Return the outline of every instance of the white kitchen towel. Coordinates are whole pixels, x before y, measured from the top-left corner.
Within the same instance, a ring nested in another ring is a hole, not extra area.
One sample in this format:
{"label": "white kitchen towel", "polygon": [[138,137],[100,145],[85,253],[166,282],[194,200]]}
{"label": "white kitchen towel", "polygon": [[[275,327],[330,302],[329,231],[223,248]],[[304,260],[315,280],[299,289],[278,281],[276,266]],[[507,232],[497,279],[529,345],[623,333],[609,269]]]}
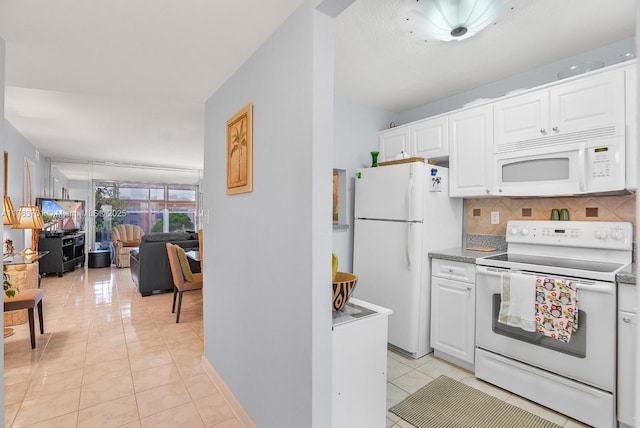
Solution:
{"label": "white kitchen towel", "polygon": [[526,331],[535,332],[536,330],[535,316],[536,312],[536,286],[535,277],[517,272],[507,272],[502,274],[501,295],[501,303],[498,321],[509,326],[518,327]]}

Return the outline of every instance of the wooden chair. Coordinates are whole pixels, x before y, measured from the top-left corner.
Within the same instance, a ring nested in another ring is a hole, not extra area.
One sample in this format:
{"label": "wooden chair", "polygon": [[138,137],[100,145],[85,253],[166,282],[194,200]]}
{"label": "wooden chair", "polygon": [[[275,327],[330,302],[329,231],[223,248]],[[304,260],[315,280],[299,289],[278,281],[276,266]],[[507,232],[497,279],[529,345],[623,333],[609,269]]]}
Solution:
{"label": "wooden chair", "polygon": [[35,345],[36,341],[35,336],[35,322],[34,311],[37,305],[40,330],[40,334],[44,334],[42,302],[44,291],[40,289],[23,289],[13,297],[4,297],[4,312],[24,309],[28,309],[28,319],[30,330],[31,348],[35,350]]}
{"label": "wooden chair", "polygon": [[185,269],[189,269],[189,272],[192,276],[192,280],[188,281],[183,270],[183,265],[180,261],[178,251],[185,252],[182,248],[174,244],[166,243],[166,247],[174,285],[172,313],[176,313],[176,296],[178,296],[178,303],[176,319],[176,323],[179,323],[183,292],[188,291],[202,289],[203,285],[202,273],[191,273],[189,266],[187,261]]}
{"label": "wooden chair", "polygon": [[203,229],[199,229],[198,232],[199,250],[198,248],[199,253],[200,263],[200,269],[202,273],[203,271]]}

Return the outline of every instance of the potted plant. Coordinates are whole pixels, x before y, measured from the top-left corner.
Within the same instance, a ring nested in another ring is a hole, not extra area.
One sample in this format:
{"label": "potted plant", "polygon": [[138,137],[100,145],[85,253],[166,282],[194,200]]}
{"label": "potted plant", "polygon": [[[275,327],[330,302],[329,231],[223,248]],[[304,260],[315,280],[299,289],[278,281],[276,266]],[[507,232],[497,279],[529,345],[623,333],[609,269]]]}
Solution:
{"label": "potted plant", "polygon": [[7,273],[7,267],[4,263],[3,266],[3,284],[5,295],[8,297],[14,297],[16,293],[16,291],[20,291],[15,289],[14,289],[12,285],[9,281],[10,277]]}

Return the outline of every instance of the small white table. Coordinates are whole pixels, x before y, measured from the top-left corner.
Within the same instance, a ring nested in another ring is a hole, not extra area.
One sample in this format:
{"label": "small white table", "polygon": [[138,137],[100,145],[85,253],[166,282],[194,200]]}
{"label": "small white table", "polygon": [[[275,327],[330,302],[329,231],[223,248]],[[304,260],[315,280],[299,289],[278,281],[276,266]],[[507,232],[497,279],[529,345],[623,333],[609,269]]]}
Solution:
{"label": "small white table", "polygon": [[384,428],[386,424],[387,348],[388,317],[393,311],[352,297],[343,310],[333,312],[332,355],[332,403],[333,407],[332,428]]}

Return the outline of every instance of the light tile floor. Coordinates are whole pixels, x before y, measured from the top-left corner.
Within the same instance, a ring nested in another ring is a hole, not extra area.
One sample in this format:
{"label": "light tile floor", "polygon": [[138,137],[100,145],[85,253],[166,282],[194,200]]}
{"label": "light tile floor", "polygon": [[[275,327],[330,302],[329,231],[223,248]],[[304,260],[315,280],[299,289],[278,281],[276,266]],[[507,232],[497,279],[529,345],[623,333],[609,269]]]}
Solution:
{"label": "light tile floor", "polygon": [[[445,375],[473,387],[557,424],[568,428],[589,427],[549,409],[538,405],[521,397],[487,383],[476,378],[471,372],[467,371],[436,357],[431,353],[419,359],[412,359],[389,349],[387,367],[387,409],[399,403],[411,394],[441,375]],[[413,426],[392,413],[387,411],[387,428],[412,428]]]}
{"label": "light tile floor", "polygon": [[175,324],[175,314],[171,314],[172,292],[141,298],[131,279],[130,270],[113,268],[79,269],[59,277],[51,276],[43,277],[41,286],[45,291],[44,299],[45,335],[40,335],[36,326],[37,337],[36,348],[31,351],[28,324],[14,326],[16,333],[4,341],[5,427],[98,427],[155,428],[198,427],[237,428],[241,426],[231,409],[200,366],[203,350],[202,291],[187,292],[184,296],[180,324]]}
{"label": "light tile floor", "polygon": [[[5,340],[5,427],[91,427],[157,428],[196,427],[237,428],[241,426],[230,408],[206,375],[200,365],[203,348],[202,295],[200,291],[185,293],[180,324],[175,324],[175,315],[171,313],[171,292],[142,298],[132,282],[129,269],[112,268],[82,269],[65,273],[62,277],[48,276],[42,279],[44,298],[45,334],[37,334],[36,349],[30,350],[28,323],[14,326],[16,333]],[[417,359],[412,359],[390,350],[388,356],[387,409],[442,374],[477,388],[565,427],[586,427],[578,422],[476,379],[473,374],[430,355]],[[413,426],[387,411],[387,427],[408,428]]]}

